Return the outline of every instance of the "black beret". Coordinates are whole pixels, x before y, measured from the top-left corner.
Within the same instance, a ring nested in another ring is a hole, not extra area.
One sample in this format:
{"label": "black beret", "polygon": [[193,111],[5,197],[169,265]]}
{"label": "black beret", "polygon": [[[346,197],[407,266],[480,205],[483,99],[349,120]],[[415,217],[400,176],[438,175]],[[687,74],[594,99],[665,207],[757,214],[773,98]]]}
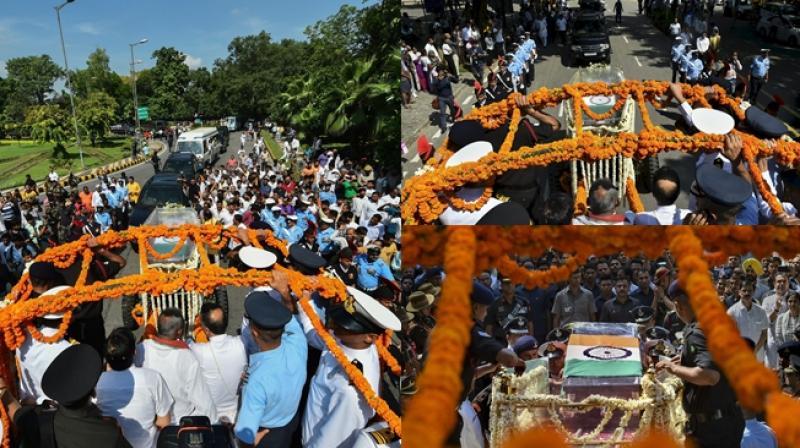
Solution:
{"label": "black beret", "polygon": [[473,282],[473,287],[471,295],[471,299],[472,303],[484,305],[491,305],[494,301],[494,296],[491,290],[483,284],[475,280]]}
{"label": "black beret", "polygon": [[245,313],[247,318],[257,327],[265,329],[278,329],[282,328],[291,320],[292,314],[283,304],[277,301],[266,291],[253,291],[246,296],[245,303]]}
{"label": "black beret", "polygon": [[297,244],[293,244],[289,250],[289,259],[291,265],[304,275],[315,275],[319,273],[319,269],[326,265],[325,259],[313,252]]}
{"label": "black beret", "polygon": [[764,111],[753,105],[748,108],[745,112],[746,120],[754,135],[763,138],[779,138],[788,132],[786,125],[780,120],[768,114]]}
{"label": "black beret", "polygon": [[545,340],[548,341],[552,341],[567,342],[571,334],[571,330],[563,328],[557,328],[550,331],[546,336]]}
{"label": "black beret", "polygon": [[629,310],[634,319],[636,323],[645,323],[654,317],[655,312],[652,307],[646,306],[639,306]]}
{"label": "black beret", "polygon": [[752,194],[752,186],[746,181],[740,177],[717,167],[712,164],[704,163],[697,169],[696,176],[697,184],[713,202],[726,206],[736,206],[745,202]]}
{"label": "black beret", "polygon": [[78,344],[69,346],[52,361],[42,377],[42,389],[48,397],[63,405],[70,405],[76,403],[81,399],[87,396],[94,388],[102,372],[102,361],[97,351],[88,344]]}
{"label": "black beret", "polygon": [[498,205],[485,214],[481,218],[475,225],[530,225],[531,221],[530,216],[525,208],[520,203],[509,201]]}
{"label": "black beret", "polygon": [[31,278],[38,281],[56,284],[66,284],[63,275],[58,271],[53,263],[49,262],[33,262],[29,269],[29,274]]}
{"label": "black beret", "polygon": [[448,139],[454,146],[457,150],[462,148],[471,143],[478,141],[482,141],[486,140],[487,134],[486,130],[481,126],[479,121],[473,120],[462,120],[453,124],[450,129]]}

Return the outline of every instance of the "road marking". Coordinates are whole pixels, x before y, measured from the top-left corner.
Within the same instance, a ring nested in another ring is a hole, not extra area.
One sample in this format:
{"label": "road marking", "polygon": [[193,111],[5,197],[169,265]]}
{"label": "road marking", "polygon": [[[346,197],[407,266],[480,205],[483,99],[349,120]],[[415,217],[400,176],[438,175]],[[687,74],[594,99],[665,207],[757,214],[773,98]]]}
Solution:
{"label": "road marking", "polygon": [[626,36],[624,35],[622,35],[622,37],[626,43],[630,43],[629,42]]}
{"label": "road marking", "polygon": [[463,101],[462,106],[465,105],[470,104],[473,99],[473,95],[470,95]]}
{"label": "road marking", "polygon": [[442,134],[442,133],[441,129],[438,129],[434,135],[433,134],[432,140],[434,139],[438,139]]}
{"label": "road marking", "polygon": [[639,67],[642,67],[643,66],[641,62],[639,60],[637,56],[634,56],[634,58]]}

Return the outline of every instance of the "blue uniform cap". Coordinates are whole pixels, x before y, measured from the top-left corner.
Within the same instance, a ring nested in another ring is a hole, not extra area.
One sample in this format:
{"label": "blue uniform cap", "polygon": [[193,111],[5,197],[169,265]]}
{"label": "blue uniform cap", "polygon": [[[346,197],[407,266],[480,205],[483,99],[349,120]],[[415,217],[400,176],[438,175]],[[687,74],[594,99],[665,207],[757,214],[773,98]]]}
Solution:
{"label": "blue uniform cap", "polygon": [[306,275],[315,275],[319,273],[319,269],[326,265],[325,259],[313,252],[297,244],[293,244],[289,250],[289,260],[293,267],[303,274]]}
{"label": "blue uniform cap", "polygon": [[753,132],[753,134],[761,138],[779,138],[788,132],[786,125],[781,121],[755,106],[750,106],[745,112],[746,122]]}
{"label": "blue uniform cap", "polygon": [[740,177],[725,171],[711,164],[703,164],[697,169],[696,178],[697,184],[713,202],[726,206],[734,206],[739,205],[746,201],[752,194],[752,188],[750,184]]}
{"label": "blue uniform cap", "polygon": [[290,311],[281,303],[275,300],[265,291],[253,291],[245,298],[245,315],[256,327],[266,329],[278,329],[282,328],[290,321],[292,316]]}
{"label": "blue uniform cap", "polygon": [[519,338],[514,344],[512,348],[517,355],[519,355],[524,352],[537,349],[538,345],[537,341],[534,337],[529,335],[526,335]]}
{"label": "blue uniform cap", "polygon": [[473,287],[471,295],[471,299],[472,303],[483,305],[491,305],[494,301],[494,296],[491,290],[483,284],[474,279],[473,283]]}

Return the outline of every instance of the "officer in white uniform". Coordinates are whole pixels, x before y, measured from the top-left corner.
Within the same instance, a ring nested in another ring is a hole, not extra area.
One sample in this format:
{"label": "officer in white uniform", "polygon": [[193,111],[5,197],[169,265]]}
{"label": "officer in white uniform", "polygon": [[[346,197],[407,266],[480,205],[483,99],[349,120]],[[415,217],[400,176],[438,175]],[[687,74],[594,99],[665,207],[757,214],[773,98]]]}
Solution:
{"label": "officer in white uniform", "polygon": [[[349,447],[354,445],[360,432],[375,415],[374,411],[353,385],[336,359],[326,348],[304,311],[300,308],[299,319],[311,346],[323,350],[318,369],[312,379],[302,427],[302,443],[305,448]],[[399,320],[392,312],[370,296],[352,287],[347,287],[348,299],[344,303],[331,306],[327,312],[333,323],[332,332],[340,347],[351,363],[361,370],[373,390],[380,393],[381,367],[377,349],[374,344],[377,337],[387,329],[399,331],[401,324]]]}
{"label": "officer in white uniform", "polygon": [[382,421],[371,425],[359,432],[352,448],[399,448],[401,444],[400,438],[389,428],[386,422]]}
{"label": "officer in white uniform", "polygon": [[[469,211],[457,208],[453,204],[449,205],[439,217],[440,222],[445,225],[474,225],[487,213],[503,202],[491,196],[488,201],[479,209],[474,211]],[[478,141],[469,144],[462,148],[447,160],[444,167],[449,168],[476,161],[493,152],[491,143],[484,141]],[[470,186],[464,186],[455,192],[455,195],[466,203],[472,203],[477,201],[485,192],[485,186],[481,185],[474,185]]]}

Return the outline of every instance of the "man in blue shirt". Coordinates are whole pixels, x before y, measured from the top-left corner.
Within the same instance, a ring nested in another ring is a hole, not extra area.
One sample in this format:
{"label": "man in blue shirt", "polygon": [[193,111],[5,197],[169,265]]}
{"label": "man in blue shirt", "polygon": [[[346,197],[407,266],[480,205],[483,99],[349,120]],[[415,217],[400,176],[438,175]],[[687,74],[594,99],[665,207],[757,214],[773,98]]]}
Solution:
{"label": "man in blue shirt", "polygon": [[681,36],[676,36],[674,43],[671,49],[671,53],[670,55],[671,59],[672,75],[672,83],[676,82],[678,72],[679,73],[680,71],[683,79],[683,72],[680,70],[681,66],[680,61],[681,57],[684,53],[684,49],[685,47],[682,40]]}
{"label": "man in blue shirt", "polygon": [[249,446],[290,446],[292,436],[299,423],[299,405],[305,381],[308,345],[302,328],[287,307],[294,307],[288,287],[288,280],[285,273],[273,271],[272,287],[280,294],[283,304],[277,301],[264,291],[252,291],[245,300],[245,314],[249,320],[249,330],[259,351],[251,355],[247,381],[241,393],[242,402],[235,428],[236,437]]}
{"label": "man in blue shirt", "polygon": [[297,225],[301,228],[303,232],[307,230],[309,226],[309,222],[313,222],[316,226],[316,218],[313,213],[308,210],[309,202],[303,199],[300,199],[297,204],[297,210],[295,211],[295,215],[297,218]]}
{"label": "man in blue shirt", "polygon": [[333,190],[333,185],[329,185],[326,183],[321,183],[320,187],[321,189],[319,193],[319,197],[320,201],[326,201],[330,204],[336,204],[337,200],[336,194]]}
{"label": "man in blue shirt", "polygon": [[304,232],[297,224],[298,218],[294,215],[289,215],[287,218],[287,227],[281,229],[280,233],[276,235],[277,237],[288,241],[290,245],[296,243],[302,239]]}
{"label": "man in blue shirt", "polygon": [[116,190],[116,186],[112,184],[109,188],[105,193],[105,195],[108,201],[109,208],[114,209],[119,207],[120,203],[118,199],[118,195]]}
{"label": "man in blue shirt", "polygon": [[321,215],[319,227],[319,231],[316,236],[317,244],[319,249],[319,253],[324,257],[326,257],[336,250],[337,245],[333,238],[335,234],[335,230],[330,226],[333,224],[333,220]]}
{"label": "man in blue shirt", "polygon": [[699,80],[704,66],[699,53],[695,51],[691,53],[691,59],[687,53],[682,54],[680,58],[682,63],[682,67],[686,73],[686,81],[690,84],[695,85]]}
{"label": "man in blue shirt", "polygon": [[286,220],[281,214],[281,208],[278,206],[272,206],[270,210],[264,209],[261,214],[262,216],[262,220],[268,224],[273,229],[273,233],[277,233],[281,229],[286,228]]}
{"label": "man in blue shirt", "polygon": [[750,66],[749,85],[749,97],[748,101],[752,104],[755,104],[759,93],[764,84],[768,81],[768,73],[770,66],[769,49],[761,49],[761,55],[754,58]]}
{"label": "man in blue shirt", "polygon": [[394,281],[394,277],[390,269],[380,257],[380,248],[373,246],[368,249],[366,256],[360,254],[355,258],[355,262],[358,274],[356,283],[358,288],[366,292],[373,291],[379,287],[381,283],[380,278],[384,278],[390,281]]}

